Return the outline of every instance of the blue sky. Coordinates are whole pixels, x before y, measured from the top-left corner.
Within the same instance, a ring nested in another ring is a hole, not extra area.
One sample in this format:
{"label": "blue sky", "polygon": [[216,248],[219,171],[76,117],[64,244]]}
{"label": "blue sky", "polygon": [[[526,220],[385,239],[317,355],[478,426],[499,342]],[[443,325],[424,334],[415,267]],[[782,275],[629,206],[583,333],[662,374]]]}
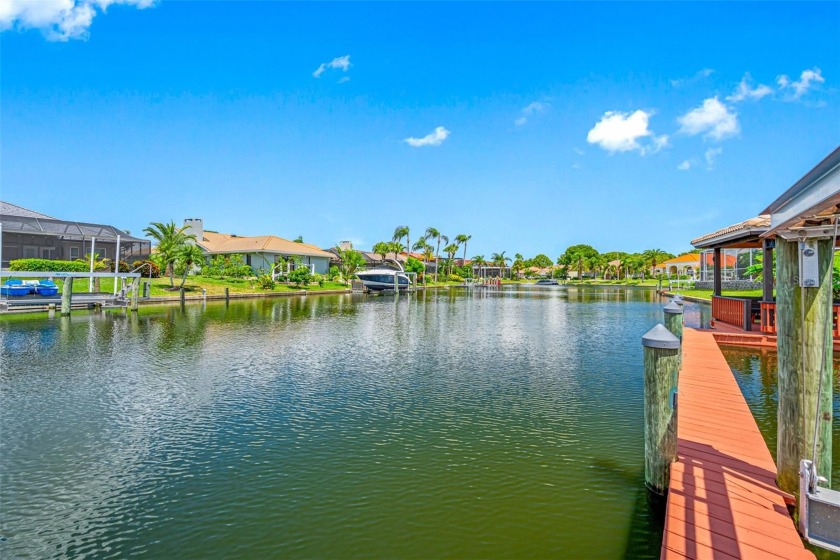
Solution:
{"label": "blue sky", "polygon": [[753,216],[837,146],[840,135],[840,3],[385,3],[185,2],[138,0],[45,0],[37,5],[20,0],[0,0],[0,134],[0,198],[61,218],[108,223],[139,233],[149,222],[204,217],[205,228],[242,235],[273,234],[329,247],[346,238],[362,248],[390,238],[397,225],[410,225],[413,241],[430,225],[450,236],[472,234],[469,255],[497,252],[558,255],[570,244],[589,243],[601,251],[687,250],[691,238]]}

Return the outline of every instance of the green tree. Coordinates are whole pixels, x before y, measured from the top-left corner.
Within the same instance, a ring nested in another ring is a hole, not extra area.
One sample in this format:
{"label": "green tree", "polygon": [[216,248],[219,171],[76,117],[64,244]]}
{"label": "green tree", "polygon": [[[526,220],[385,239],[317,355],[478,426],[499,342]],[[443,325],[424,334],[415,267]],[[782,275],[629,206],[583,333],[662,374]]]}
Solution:
{"label": "green tree", "polygon": [[406,261],[404,268],[406,272],[412,272],[417,274],[422,277],[425,271],[425,265],[419,260],[413,257],[409,256]]}
{"label": "green tree", "polygon": [[472,263],[478,270],[478,276],[481,277],[481,273],[483,268],[488,264],[483,255],[477,255],[472,258]]}
{"label": "green tree", "polygon": [[467,245],[471,239],[472,235],[463,234],[459,234],[455,236],[455,241],[459,246],[463,244],[463,257],[461,265],[463,267],[466,263]]}
{"label": "green tree", "polygon": [[514,272],[519,276],[526,267],[526,262],[522,254],[516,253],[511,267],[512,272]]}
{"label": "green tree", "polygon": [[300,234],[298,237],[293,240],[293,242],[298,243],[304,243],[303,237]]}
{"label": "green tree", "polygon": [[543,254],[539,254],[529,261],[531,261],[531,265],[540,268],[546,268],[551,267],[553,263],[551,259],[547,256]]}
{"label": "green tree", "polygon": [[365,265],[365,259],[361,252],[351,249],[342,250],[340,247],[336,247],[337,252],[341,262],[342,273],[345,279],[348,280],[353,277],[358,269]]}
{"label": "green tree", "polygon": [[395,228],[392,240],[394,242],[401,243],[402,239],[405,238],[406,242],[405,246],[407,251],[410,250],[411,245],[410,238],[410,229],[407,225],[405,226],[399,226]]}
{"label": "green tree", "polygon": [[426,229],[424,237],[428,240],[432,239],[436,239],[435,264],[435,281],[438,281],[438,272],[440,249],[440,247],[442,240],[445,244],[449,242],[448,236],[442,235],[436,228],[430,227]]}
{"label": "green tree", "polygon": [[513,260],[509,257],[505,256],[506,251],[502,251],[501,253],[493,253],[491,256],[491,261],[495,267],[496,266],[500,268],[500,279],[503,275],[503,270],[507,265],[507,263]]}
{"label": "green tree", "polygon": [[578,279],[582,279],[582,274],[587,263],[600,253],[590,245],[579,244],[568,247],[562,256],[558,260],[558,264],[574,267],[577,271]]}
{"label": "green tree", "polygon": [[673,257],[673,256],[660,249],[647,249],[642,254],[646,265],[650,267],[651,274],[655,274],[655,269],[658,263]]}
{"label": "green tree", "polygon": [[174,289],[174,266],[182,247],[190,241],[196,241],[196,235],[187,233],[188,226],[177,227],[174,221],[169,222],[171,223],[166,224],[158,222],[153,222],[147,227],[143,231],[156,242],[157,255],[160,262],[165,268],[165,274],[170,278],[170,288]]}
{"label": "green tree", "polygon": [[390,242],[381,241],[377,243],[373,246],[372,251],[376,254],[381,255],[383,262],[387,258],[387,254],[391,251],[391,246]]}
{"label": "green tree", "polygon": [[447,262],[449,269],[448,275],[452,275],[452,265],[455,253],[458,251],[459,247],[457,243],[452,243],[445,246],[444,251],[448,257]]}
{"label": "green tree", "polygon": [[194,266],[205,261],[205,257],[203,252],[200,247],[191,243],[186,243],[180,248],[177,255],[177,261],[179,266],[183,268],[183,273],[179,289],[184,286],[187,275]]}

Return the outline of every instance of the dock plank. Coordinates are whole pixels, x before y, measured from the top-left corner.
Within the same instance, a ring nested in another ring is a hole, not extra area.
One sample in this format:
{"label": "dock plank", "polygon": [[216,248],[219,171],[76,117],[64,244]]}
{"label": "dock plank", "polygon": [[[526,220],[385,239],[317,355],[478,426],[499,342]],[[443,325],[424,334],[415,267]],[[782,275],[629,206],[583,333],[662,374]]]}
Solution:
{"label": "dock plank", "polygon": [[712,333],[686,328],[683,334],[683,364],[679,375],[677,409],[678,461],[672,464],[661,559],[748,558],[792,558],[813,559],[814,555],[804,547],[786,507],[785,500],[788,496],[776,486],[777,468],[729,367]]}

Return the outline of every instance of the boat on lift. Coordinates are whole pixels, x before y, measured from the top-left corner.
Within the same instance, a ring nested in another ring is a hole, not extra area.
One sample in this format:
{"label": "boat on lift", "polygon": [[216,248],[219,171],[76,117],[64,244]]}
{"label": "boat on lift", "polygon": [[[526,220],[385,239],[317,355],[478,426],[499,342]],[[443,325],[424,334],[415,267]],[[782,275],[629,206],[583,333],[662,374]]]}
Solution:
{"label": "boat on lift", "polygon": [[357,272],[356,274],[367,289],[374,291],[395,290],[395,281],[399,290],[406,290],[410,288],[411,284],[409,277],[404,271],[403,267],[395,260],[389,260],[397,268],[392,268],[384,265],[376,268]]}

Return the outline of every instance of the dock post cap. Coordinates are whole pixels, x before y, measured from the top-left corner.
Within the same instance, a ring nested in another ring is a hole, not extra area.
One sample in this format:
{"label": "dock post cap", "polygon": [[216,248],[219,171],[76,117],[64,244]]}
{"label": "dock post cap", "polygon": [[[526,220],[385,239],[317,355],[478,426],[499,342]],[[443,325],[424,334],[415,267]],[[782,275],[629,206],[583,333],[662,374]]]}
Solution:
{"label": "dock post cap", "polygon": [[677,303],[675,301],[671,301],[671,302],[664,306],[663,311],[668,314],[682,314],[683,310],[681,306]]}
{"label": "dock post cap", "polygon": [[678,338],[668,330],[665,326],[660,323],[655,326],[646,333],[642,338],[642,345],[647,348],[676,349],[680,349],[680,342]]}
{"label": "dock post cap", "polygon": [[682,295],[678,294],[673,297],[671,301],[681,306],[683,305],[685,301]]}

